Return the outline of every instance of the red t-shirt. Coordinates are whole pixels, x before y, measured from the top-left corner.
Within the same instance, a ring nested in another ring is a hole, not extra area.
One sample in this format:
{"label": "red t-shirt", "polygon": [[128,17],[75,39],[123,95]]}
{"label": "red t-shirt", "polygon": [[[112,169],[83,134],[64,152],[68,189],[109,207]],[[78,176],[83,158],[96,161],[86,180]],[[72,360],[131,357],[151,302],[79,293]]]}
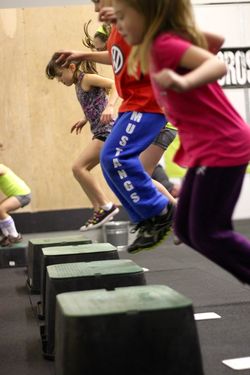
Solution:
{"label": "red t-shirt", "polygon": [[149,75],[140,75],[138,80],[127,73],[127,62],[131,48],[124,40],[117,30],[117,28],[113,25],[107,46],[112,59],[112,63],[115,79],[116,88],[119,95],[123,100],[118,112],[133,111],[155,113],[162,113],[162,112],[154,97],[153,91],[150,80]]}
{"label": "red t-shirt", "polygon": [[[183,166],[183,159],[188,167],[199,166],[218,167],[243,165],[250,160],[250,127],[242,118],[234,108],[225,95],[222,89],[216,81],[185,92],[179,93],[172,90],[162,92],[158,86],[153,83],[155,94],[159,104],[164,107],[169,120],[177,127],[181,142],[180,148],[177,152],[174,161]],[[178,36],[170,33],[165,33],[158,36],[154,42],[152,48],[152,71],[159,71],[165,68],[171,69],[182,75],[188,72],[178,66],[183,55],[191,45],[188,41],[184,40]]]}

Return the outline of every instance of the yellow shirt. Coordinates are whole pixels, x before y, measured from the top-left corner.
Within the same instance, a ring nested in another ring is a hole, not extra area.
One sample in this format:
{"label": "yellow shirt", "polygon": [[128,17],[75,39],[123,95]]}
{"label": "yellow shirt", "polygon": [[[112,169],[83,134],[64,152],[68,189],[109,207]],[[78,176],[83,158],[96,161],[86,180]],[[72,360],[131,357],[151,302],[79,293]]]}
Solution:
{"label": "yellow shirt", "polygon": [[0,175],[0,189],[4,195],[8,196],[7,197],[19,195],[25,195],[30,193],[31,191],[27,184],[19,177],[9,168],[2,164],[0,164],[0,167],[4,168],[5,171],[3,175]]}

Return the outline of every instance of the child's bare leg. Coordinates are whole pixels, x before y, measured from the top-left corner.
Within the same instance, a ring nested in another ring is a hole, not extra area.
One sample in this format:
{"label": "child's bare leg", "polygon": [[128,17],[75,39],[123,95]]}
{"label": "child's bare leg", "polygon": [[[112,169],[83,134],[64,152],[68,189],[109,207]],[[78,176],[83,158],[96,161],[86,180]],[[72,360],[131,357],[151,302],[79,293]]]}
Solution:
{"label": "child's bare leg", "polygon": [[8,217],[9,215],[8,213],[16,210],[20,208],[21,206],[20,202],[19,201],[16,197],[12,196],[14,197],[9,197],[0,202],[0,220],[2,220]]}
{"label": "child's bare leg", "polygon": [[[149,147],[141,153],[140,158],[141,161],[144,167],[144,168],[151,177],[156,166],[159,162],[161,158],[164,153],[164,149],[156,145],[152,144]],[[176,200],[162,184],[157,181],[153,179],[152,180],[158,190],[163,194],[169,199],[171,203],[176,204],[177,202]]]}
{"label": "child's bare leg", "polygon": [[91,202],[95,210],[98,210],[102,206],[108,203],[109,201],[105,196],[102,191],[99,187],[98,181],[92,176],[90,172],[95,166],[99,164],[99,157],[101,149],[103,145],[102,141],[94,139],[84,150],[80,155],[73,165],[72,169],[74,176],[79,183]]}
{"label": "child's bare leg", "polygon": [[21,205],[19,201],[16,197],[9,197],[0,202],[0,227],[2,232],[4,236],[9,236],[9,235],[15,238],[19,236],[18,231],[17,233],[16,227],[14,221],[10,215],[8,213],[12,211],[14,211],[21,207]]}
{"label": "child's bare leg", "polygon": [[159,191],[167,197],[172,204],[176,205],[177,203],[177,201],[170,193],[161,183],[156,180],[155,181],[152,177],[152,180],[154,184],[158,190]]}
{"label": "child's bare leg", "polygon": [[92,217],[80,228],[81,231],[90,230],[88,229],[96,228],[100,226],[111,219],[115,215],[119,212],[119,208],[109,201],[100,188],[97,180],[92,176],[90,172],[99,162],[99,157],[101,149],[103,145],[102,141],[94,139],[85,149],[79,157],[74,164],[72,169],[75,177],[90,200],[92,204],[94,209],[94,213]]}

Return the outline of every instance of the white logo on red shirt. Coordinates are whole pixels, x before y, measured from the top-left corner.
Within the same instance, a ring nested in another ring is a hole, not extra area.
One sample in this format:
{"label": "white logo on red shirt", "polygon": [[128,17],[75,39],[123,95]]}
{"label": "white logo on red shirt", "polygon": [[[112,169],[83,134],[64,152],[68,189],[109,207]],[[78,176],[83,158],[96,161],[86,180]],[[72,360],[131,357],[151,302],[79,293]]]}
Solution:
{"label": "white logo on red shirt", "polygon": [[113,45],[111,49],[112,61],[113,68],[114,72],[116,75],[122,70],[124,63],[124,57],[122,52],[120,48],[115,45]]}

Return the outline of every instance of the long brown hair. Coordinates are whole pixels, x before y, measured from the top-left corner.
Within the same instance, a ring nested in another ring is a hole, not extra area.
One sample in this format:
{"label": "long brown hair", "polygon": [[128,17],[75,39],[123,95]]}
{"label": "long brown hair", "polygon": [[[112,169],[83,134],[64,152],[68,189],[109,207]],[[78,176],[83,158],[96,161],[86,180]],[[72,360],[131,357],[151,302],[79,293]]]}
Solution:
{"label": "long brown hair", "polygon": [[138,62],[140,65],[142,73],[147,73],[149,66],[149,56],[151,45],[156,36],[163,32],[172,32],[190,41],[195,45],[205,48],[207,48],[206,40],[203,34],[196,25],[192,6],[190,0],[119,0],[142,14],[145,20],[145,35],[141,44],[133,47],[129,58],[128,69],[131,74],[135,74],[137,70]]}
{"label": "long brown hair", "polygon": [[[60,71],[63,69],[61,66],[64,62],[58,63],[57,62],[58,57],[59,59],[60,53],[54,53],[51,58],[45,69],[46,75],[49,79],[53,79],[58,76]],[[75,74],[77,74],[76,71],[80,71],[87,74],[98,74],[95,63],[91,61],[85,61],[87,60],[80,62],[74,61],[70,62],[73,64],[77,67]]]}

